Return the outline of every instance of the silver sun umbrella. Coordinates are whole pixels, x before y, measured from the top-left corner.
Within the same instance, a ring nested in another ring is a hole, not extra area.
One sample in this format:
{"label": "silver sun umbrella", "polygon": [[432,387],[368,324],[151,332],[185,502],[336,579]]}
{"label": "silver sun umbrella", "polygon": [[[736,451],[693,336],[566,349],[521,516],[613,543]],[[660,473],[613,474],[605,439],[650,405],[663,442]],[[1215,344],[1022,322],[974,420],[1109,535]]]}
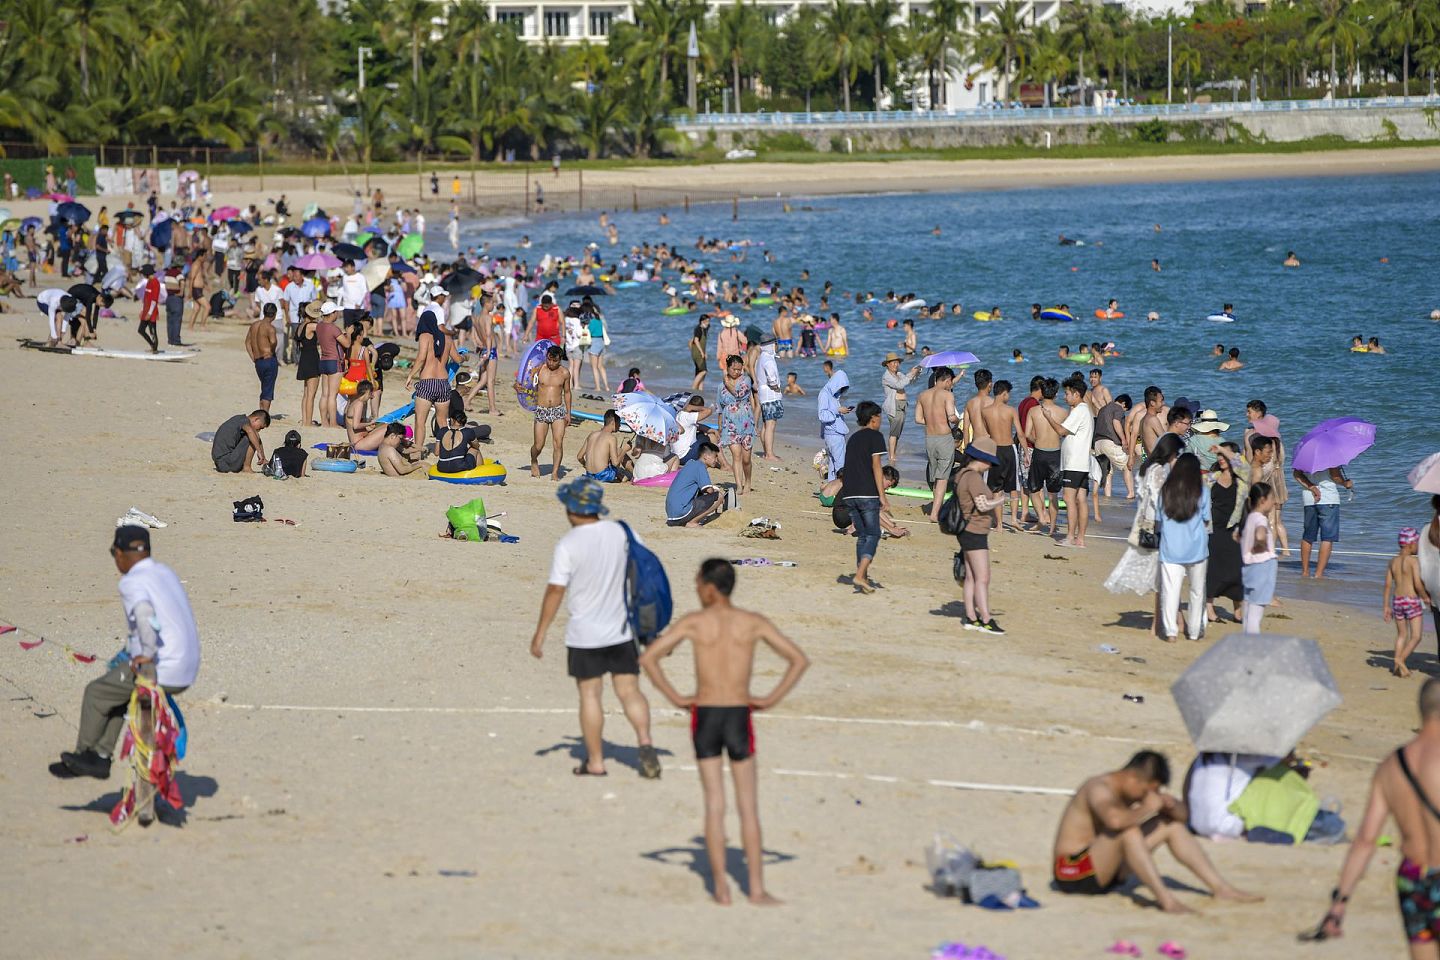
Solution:
{"label": "silver sun umbrella", "polygon": [[1300,738],[1341,702],[1341,697],[1319,647],[1314,641],[1290,636],[1235,633],[1224,638],[1199,657],[1172,685],[1171,691],[1197,750],[1209,752],[1260,754],[1282,757],[1295,747]]}

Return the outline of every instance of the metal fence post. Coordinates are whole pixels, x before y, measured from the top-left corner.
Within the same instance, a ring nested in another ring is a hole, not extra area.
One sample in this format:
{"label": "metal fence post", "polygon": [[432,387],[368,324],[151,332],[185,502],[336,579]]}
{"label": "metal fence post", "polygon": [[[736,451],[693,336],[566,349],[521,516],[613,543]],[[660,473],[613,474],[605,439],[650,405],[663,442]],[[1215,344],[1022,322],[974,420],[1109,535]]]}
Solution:
{"label": "metal fence post", "polygon": [[578,200],[578,210],[583,212],[584,206],[584,195],[583,172],[583,168],[577,168]]}
{"label": "metal fence post", "polygon": [[738,194],[732,198],[732,221],[738,221]]}

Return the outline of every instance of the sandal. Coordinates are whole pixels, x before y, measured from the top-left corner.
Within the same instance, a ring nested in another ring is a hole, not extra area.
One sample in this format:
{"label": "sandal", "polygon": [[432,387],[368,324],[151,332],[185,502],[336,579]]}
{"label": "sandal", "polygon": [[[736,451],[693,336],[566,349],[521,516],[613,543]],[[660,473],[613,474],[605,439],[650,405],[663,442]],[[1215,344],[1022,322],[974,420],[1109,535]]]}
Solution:
{"label": "sandal", "polygon": [[596,774],[588,770],[588,763],[583,763],[578,767],[573,769],[572,774],[576,776],[604,777],[608,776],[608,771]]}
{"label": "sandal", "polygon": [[1187,953],[1185,949],[1177,943],[1173,941],[1167,941],[1157,946],[1157,952],[1171,960],[1185,960]]}
{"label": "sandal", "polygon": [[1138,958],[1142,956],[1142,952],[1138,945],[1131,941],[1125,940],[1117,940],[1113,945],[1106,949],[1105,953],[1134,957]]}

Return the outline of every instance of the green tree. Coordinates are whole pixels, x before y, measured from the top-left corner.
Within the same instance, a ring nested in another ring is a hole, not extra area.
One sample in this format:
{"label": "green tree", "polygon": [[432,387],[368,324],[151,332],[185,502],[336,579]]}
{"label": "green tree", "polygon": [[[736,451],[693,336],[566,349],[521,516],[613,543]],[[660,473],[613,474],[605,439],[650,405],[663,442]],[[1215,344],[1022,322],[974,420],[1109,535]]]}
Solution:
{"label": "green tree", "polygon": [[1029,76],[1043,84],[1045,89],[1045,106],[1050,106],[1052,102],[1052,88],[1068,76],[1073,64],[1066,50],[1064,40],[1053,24],[1046,24],[1038,30],[1034,38],[1034,49],[1028,66]]}
{"label": "green tree", "polygon": [[753,63],[760,58],[768,27],[754,2],[747,4],[740,0],[731,3],[720,8],[705,38],[713,45],[715,54],[728,65],[736,112],[741,111],[741,80],[742,66]]}
{"label": "green tree", "polygon": [[863,10],[848,0],[831,0],[830,5],[823,10],[819,23],[823,45],[822,63],[827,74],[839,77],[844,112],[850,112],[850,87],[856,78],[860,64],[865,63],[869,56]]}
{"label": "green tree", "polygon": [[972,6],[957,0],[933,0],[926,14],[912,13],[911,34],[918,54],[926,68],[931,108],[948,106],[946,82],[955,71],[968,46],[970,35]]}
{"label": "green tree", "polygon": [[[1328,50],[1330,63],[1329,80],[1332,93],[1339,87],[1337,55],[1341,51],[1346,52],[1348,65],[1358,46],[1368,39],[1368,31],[1355,17],[1357,4],[1352,0],[1316,0],[1311,19],[1312,24],[1308,39],[1311,46],[1317,50]],[[1347,90],[1353,90],[1349,75],[1347,77]]]}
{"label": "green tree", "polygon": [[1033,38],[1027,21],[1028,5],[1018,0],[1003,0],[992,11],[991,16],[979,22],[975,43],[975,52],[985,67],[998,70],[1000,75],[999,100],[1011,100],[1012,67],[1016,74],[1025,74],[1028,59],[1033,49]]}
{"label": "green tree", "polygon": [[899,19],[899,5],[893,0],[862,0],[861,8],[863,13],[864,29],[871,58],[874,108],[879,110],[887,71],[893,76],[904,49],[904,28]]}
{"label": "green tree", "polygon": [[1434,35],[1440,28],[1440,12],[1433,0],[1389,0],[1377,11],[1377,18],[1380,22],[1380,41],[1392,48],[1399,46],[1402,51],[1402,92],[1405,97],[1409,96],[1411,51],[1417,40]]}
{"label": "green tree", "polygon": [[1064,8],[1060,18],[1062,36],[1065,40],[1068,52],[1074,56],[1077,64],[1077,82],[1081,104],[1087,103],[1086,88],[1087,84],[1086,61],[1088,55],[1093,66],[1097,54],[1109,40],[1109,30],[1098,8],[1084,3],[1075,3]]}

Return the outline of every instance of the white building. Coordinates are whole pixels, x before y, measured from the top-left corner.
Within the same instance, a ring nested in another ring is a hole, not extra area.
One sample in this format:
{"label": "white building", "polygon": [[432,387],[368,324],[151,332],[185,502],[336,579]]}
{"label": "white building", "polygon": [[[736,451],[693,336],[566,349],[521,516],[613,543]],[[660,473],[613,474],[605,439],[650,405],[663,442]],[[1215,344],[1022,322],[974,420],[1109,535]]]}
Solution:
{"label": "white building", "polygon": [[[513,24],[520,36],[529,42],[579,43],[585,41],[604,42],[616,22],[633,20],[630,3],[601,0],[596,2],[552,0],[486,0],[496,22]],[[985,71],[976,65],[948,81],[947,102],[953,108],[975,107],[995,99],[998,80],[992,71]],[[753,0],[772,25],[779,26],[803,5],[824,6],[823,0]],[[1030,0],[1024,5],[1031,23],[1037,26],[1058,17],[1063,5],[1094,0]],[[899,0],[900,20],[908,20],[912,12],[925,13],[930,6],[925,0]],[[999,0],[973,0],[970,4],[976,23],[988,17]],[[708,0],[707,7],[713,13],[727,4],[722,0]],[[968,89],[965,82],[967,75],[971,81]]]}

